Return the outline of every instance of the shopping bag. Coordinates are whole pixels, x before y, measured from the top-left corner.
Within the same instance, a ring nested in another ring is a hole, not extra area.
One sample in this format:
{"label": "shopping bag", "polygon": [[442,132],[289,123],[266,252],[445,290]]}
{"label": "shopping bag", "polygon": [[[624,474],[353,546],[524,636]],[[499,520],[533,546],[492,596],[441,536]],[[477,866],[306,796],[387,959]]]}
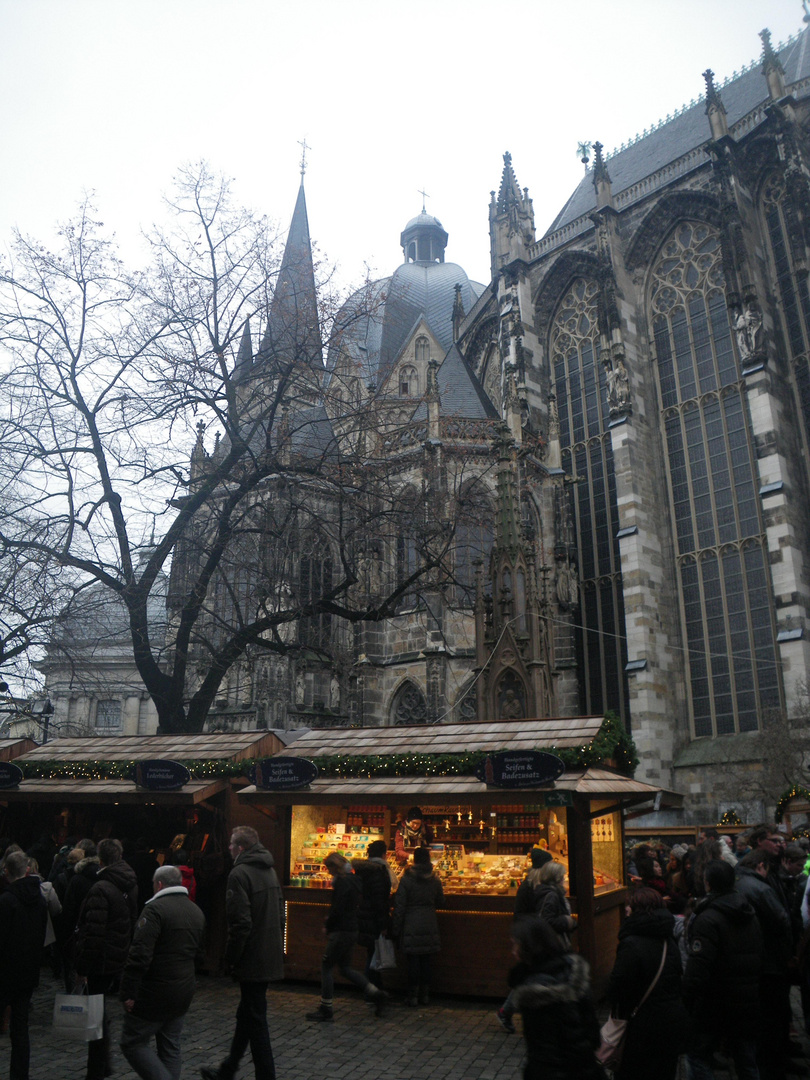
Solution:
{"label": "shopping bag", "polygon": [[64,994],[56,994],[53,1015],[53,1026],[63,1038],[83,1042],[95,1041],[101,1039],[103,1034],[104,1006],[104,994],[81,993],[72,995]]}
{"label": "shopping bag", "polygon": [[396,961],[394,945],[392,941],[383,935],[381,935],[375,940],[374,953],[370,966],[372,970],[379,971],[390,970],[396,968]]}
{"label": "shopping bag", "polygon": [[601,1064],[616,1069],[620,1063],[623,1051],[628,1021],[610,1016],[600,1030],[601,1042],[596,1052],[596,1058]]}

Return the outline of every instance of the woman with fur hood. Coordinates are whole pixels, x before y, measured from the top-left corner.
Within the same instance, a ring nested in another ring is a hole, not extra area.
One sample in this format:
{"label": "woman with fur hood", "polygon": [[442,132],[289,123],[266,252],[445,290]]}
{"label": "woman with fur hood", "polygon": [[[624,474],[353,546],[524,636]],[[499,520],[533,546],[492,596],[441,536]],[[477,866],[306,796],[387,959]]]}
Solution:
{"label": "woman with fur hood", "polygon": [[513,927],[513,952],[519,962],[510,972],[509,981],[513,989],[513,999],[522,1016],[527,1055],[522,1080],[603,1080],[605,1073],[594,1056],[600,1040],[599,1026],[590,990],[588,964],[581,956],[567,951],[548,923],[541,919],[520,921]]}
{"label": "woman with fur hood", "polygon": [[444,901],[442,885],[434,873],[428,848],[422,847],[414,851],[413,864],[404,871],[394,899],[393,932],[407,958],[407,980],[408,988],[406,1004],[413,1007],[419,1004],[428,1004],[431,979],[431,957],[440,951],[440,940],[436,910]]}

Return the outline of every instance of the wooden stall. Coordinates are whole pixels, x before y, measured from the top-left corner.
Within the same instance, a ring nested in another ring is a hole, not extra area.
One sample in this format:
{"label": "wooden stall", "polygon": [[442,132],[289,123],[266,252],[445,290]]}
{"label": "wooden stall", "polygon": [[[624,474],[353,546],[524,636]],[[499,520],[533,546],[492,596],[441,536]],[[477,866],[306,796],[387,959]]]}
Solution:
{"label": "wooden stall", "polygon": [[[255,759],[272,756],[284,750],[286,733],[262,731],[199,735],[63,738],[29,749],[14,762],[25,770],[25,777],[17,788],[0,790],[0,814],[3,832],[26,847],[46,833],[59,845],[69,836],[99,839],[113,835],[126,843],[142,838],[160,863],[171,847],[182,844],[195,871],[198,887],[197,898],[209,921],[208,969],[219,970],[224,947],[224,887],[231,860],[228,850],[229,833],[235,824],[252,824],[271,851],[284,843],[283,821],[273,809],[240,807],[235,793],[248,782],[242,768]],[[149,761],[179,761],[189,766],[192,778],[179,789],[170,791],[144,790],[131,779],[117,778],[131,763]]]}
{"label": "wooden stall", "polygon": [[[330,849],[361,858],[369,840],[381,837],[393,848],[396,825],[409,806],[418,805],[433,832],[433,861],[445,888],[445,904],[439,915],[442,949],[435,962],[435,990],[493,998],[504,994],[506,973],[511,965],[510,932],[516,890],[529,865],[526,855],[535,843],[541,843],[566,867],[571,903],[580,920],[574,943],[591,963],[595,988],[599,993],[611,970],[625,900],[622,807],[654,800],[659,791],[603,765],[567,771],[557,780],[541,787],[498,789],[470,775],[397,776],[407,755],[450,755],[444,763],[472,752],[529,751],[537,747],[574,748],[589,744],[600,730],[602,717],[504,722],[405,728],[316,730],[302,736],[283,755],[317,761],[336,756],[373,760],[374,777],[318,777],[304,790],[267,792],[250,785],[237,796],[244,805],[287,806],[288,839],[283,858],[276,858],[284,878],[288,914],[287,977],[318,980],[323,939],[319,936],[329,899],[329,880],[319,864]],[[386,978],[394,987],[403,974],[402,966]]]}

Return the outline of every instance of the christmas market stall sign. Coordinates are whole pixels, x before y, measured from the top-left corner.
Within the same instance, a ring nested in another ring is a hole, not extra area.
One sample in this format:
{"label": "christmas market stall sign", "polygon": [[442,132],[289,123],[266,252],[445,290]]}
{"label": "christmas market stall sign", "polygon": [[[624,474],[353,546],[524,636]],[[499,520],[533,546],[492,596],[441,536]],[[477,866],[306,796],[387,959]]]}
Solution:
{"label": "christmas market stall sign", "polygon": [[18,787],[23,778],[23,772],[17,765],[11,762],[6,762],[0,761],[0,790],[7,790]]}
{"label": "christmas market stall sign", "polygon": [[557,780],[565,772],[565,764],[558,756],[542,751],[526,750],[524,751],[506,751],[487,755],[483,763],[476,771],[477,778],[486,783],[488,787],[523,789],[544,786]]}
{"label": "christmas market stall sign", "polygon": [[136,763],[131,776],[137,787],[151,791],[174,791],[182,789],[190,780],[190,772],[184,765],[176,761],[160,759],[152,759]]}
{"label": "christmas market stall sign", "polygon": [[250,779],[259,790],[295,790],[308,787],[318,776],[318,768],[311,760],[304,758],[286,757],[280,756],[258,762],[250,771]]}

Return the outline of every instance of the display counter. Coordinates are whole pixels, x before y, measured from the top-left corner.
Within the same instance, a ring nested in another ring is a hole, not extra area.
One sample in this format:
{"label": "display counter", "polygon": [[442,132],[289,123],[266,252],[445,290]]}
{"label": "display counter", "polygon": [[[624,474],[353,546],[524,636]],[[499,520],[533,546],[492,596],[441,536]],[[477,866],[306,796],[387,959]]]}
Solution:
{"label": "display counter", "polygon": [[[612,967],[626,892],[624,887],[622,806],[654,800],[658,790],[605,767],[569,771],[543,788],[503,791],[471,776],[427,776],[319,777],[301,791],[263,791],[251,785],[238,794],[244,805],[288,806],[289,836],[288,858],[282,866],[288,912],[286,972],[290,978],[318,980],[323,947],[322,926],[330,899],[330,880],[320,864],[331,849],[361,859],[370,840],[382,837],[389,847],[389,863],[397,875],[403,869],[392,854],[397,825],[410,806],[418,805],[431,831],[432,861],[446,893],[438,918],[442,947],[433,967],[436,991],[498,998],[505,993],[507,973],[512,964],[510,935],[516,891],[530,865],[527,856],[533,844],[545,847],[566,869],[566,887],[579,924],[573,942],[591,963],[595,992],[601,992]],[[412,729],[317,730],[302,736],[284,754],[316,760],[335,745],[351,755],[353,737],[379,760],[392,740],[437,740],[437,730]],[[537,732],[525,729],[539,721],[482,725],[453,725],[465,752],[487,741],[500,748],[509,734],[522,730],[533,745],[543,745]],[[386,985],[396,988],[404,983],[403,957],[396,972],[386,972]],[[364,954],[358,949],[355,966],[363,966]]]}

